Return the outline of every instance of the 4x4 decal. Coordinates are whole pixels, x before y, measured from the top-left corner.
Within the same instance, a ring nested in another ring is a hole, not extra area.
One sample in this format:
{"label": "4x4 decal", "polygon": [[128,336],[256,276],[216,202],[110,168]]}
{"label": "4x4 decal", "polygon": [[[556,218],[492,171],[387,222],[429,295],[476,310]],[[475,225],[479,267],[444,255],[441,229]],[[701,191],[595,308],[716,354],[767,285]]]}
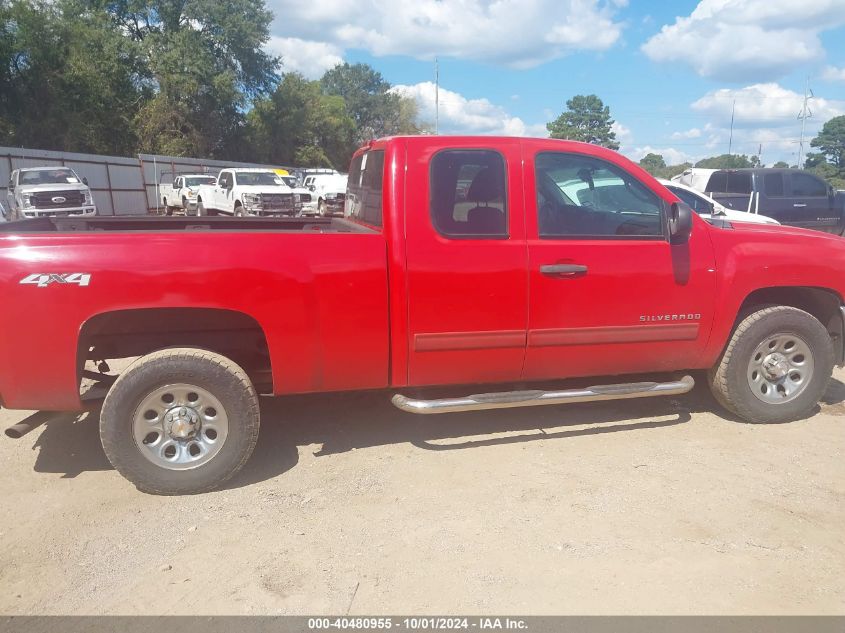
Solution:
{"label": "4x4 decal", "polygon": [[22,279],[19,283],[22,284],[35,285],[41,288],[47,287],[51,284],[76,284],[80,286],[88,286],[90,283],[91,275],[87,273],[34,273]]}

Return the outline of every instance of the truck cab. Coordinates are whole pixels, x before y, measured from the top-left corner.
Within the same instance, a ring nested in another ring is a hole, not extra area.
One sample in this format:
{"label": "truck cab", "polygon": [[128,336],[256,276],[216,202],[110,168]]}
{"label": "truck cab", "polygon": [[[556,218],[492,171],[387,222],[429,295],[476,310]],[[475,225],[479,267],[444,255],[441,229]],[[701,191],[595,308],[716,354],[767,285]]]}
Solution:
{"label": "truck cab", "polygon": [[15,169],[11,173],[7,191],[8,215],[10,220],[44,217],[89,216],[96,215],[96,207],[86,179],[79,177],[73,169],[62,166]]}
{"label": "truck cab", "polygon": [[197,210],[197,192],[202,184],[213,184],[217,181],[213,175],[205,174],[188,174],[180,174],[174,177],[171,183],[163,183],[159,185],[159,194],[161,207],[167,215],[171,215],[174,211],[182,211],[188,215]]}
{"label": "truck cab", "polygon": [[776,220],[782,224],[842,235],[845,230],[845,194],[836,191],[821,178],[805,170],[780,168],[760,168],[701,170],[693,168],[674,178],[678,182],[692,186],[710,196],[728,209],[767,216]]}

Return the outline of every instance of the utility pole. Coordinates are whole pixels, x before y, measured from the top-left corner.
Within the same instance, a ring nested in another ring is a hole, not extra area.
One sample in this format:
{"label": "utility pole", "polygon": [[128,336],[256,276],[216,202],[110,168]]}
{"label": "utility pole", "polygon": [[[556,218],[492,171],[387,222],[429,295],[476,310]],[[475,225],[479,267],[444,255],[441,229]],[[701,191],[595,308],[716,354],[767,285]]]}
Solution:
{"label": "utility pole", "polygon": [[801,134],[799,144],[798,167],[800,170],[802,167],[802,157],[803,153],[806,119],[812,117],[812,111],[809,109],[808,104],[809,100],[813,98],[813,94],[809,87],[809,75],[806,80],[803,104],[802,108],[797,117],[802,122],[801,129]]}
{"label": "utility pole", "polygon": [[732,107],[731,122],[730,127],[729,146],[729,150],[728,154],[732,156],[732,139],[733,133],[734,119],[736,99],[734,98]]}
{"label": "utility pole", "polygon": [[437,57],[435,57],[435,125],[435,134],[439,134],[439,65]]}

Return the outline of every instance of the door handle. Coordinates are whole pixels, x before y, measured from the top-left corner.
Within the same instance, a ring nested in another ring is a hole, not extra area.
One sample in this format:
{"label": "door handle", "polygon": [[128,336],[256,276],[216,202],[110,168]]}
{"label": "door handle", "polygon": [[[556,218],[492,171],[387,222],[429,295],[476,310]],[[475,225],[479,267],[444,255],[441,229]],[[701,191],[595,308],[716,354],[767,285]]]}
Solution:
{"label": "door handle", "polygon": [[793,207],[798,208],[803,208],[807,206],[807,204],[803,203],[797,203],[793,204]]}
{"label": "door handle", "polygon": [[541,265],[539,271],[540,269],[541,274],[551,276],[572,277],[577,275],[587,273],[588,267],[584,265],[574,264],[553,264],[551,265]]}

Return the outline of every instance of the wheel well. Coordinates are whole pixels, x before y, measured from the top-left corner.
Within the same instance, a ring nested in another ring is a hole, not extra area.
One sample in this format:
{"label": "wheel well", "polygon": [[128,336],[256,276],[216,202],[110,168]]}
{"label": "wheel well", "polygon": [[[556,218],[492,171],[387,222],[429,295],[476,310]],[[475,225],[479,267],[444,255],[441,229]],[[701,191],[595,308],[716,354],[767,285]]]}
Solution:
{"label": "wheel well", "polygon": [[86,361],[108,361],[136,357],[169,347],[198,347],[222,354],[243,367],[260,393],[272,392],[271,362],[265,333],[257,321],[244,313],[222,309],[200,308],[153,308],[145,309],[114,311],[97,315],[86,321],[80,332],[78,347],[78,375],[81,386],[83,378],[94,379],[85,368]]}
{"label": "wheel well", "polygon": [[831,336],[832,341],[836,344],[838,362],[842,362],[841,357],[841,351],[844,332],[841,313],[842,299],[836,292],[828,289],[811,287],[774,287],[755,290],[744,301],[740,308],[737,320],[737,324],[752,312],[765,306],[780,305],[791,306],[808,312],[821,322]]}

